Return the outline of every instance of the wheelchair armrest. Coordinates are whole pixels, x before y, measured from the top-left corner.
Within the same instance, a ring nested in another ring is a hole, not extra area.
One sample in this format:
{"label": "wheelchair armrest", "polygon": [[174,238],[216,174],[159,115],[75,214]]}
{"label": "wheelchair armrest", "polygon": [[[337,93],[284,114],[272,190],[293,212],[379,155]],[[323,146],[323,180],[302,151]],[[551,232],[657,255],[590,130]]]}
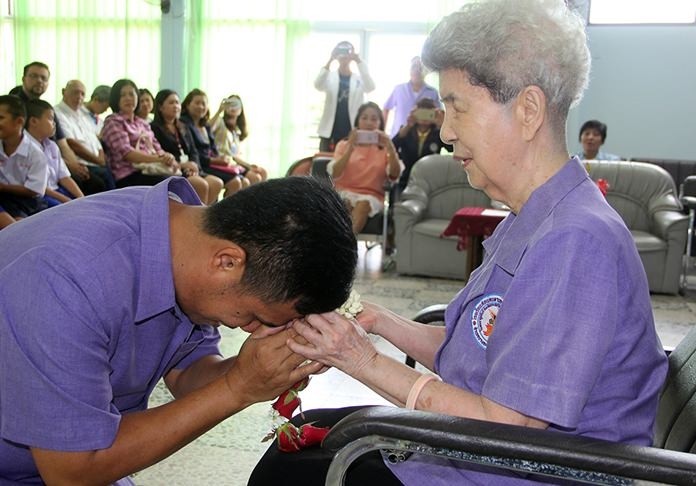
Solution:
{"label": "wheelchair armrest", "polygon": [[[673,484],[696,484],[696,455],[648,447],[630,445],[550,431],[390,407],[369,407],[353,413],[336,424],[325,439],[322,446],[331,450],[339,450],[358,440],[392,438],[390,446],[399,450],[439,455],[450,459],[473,460],[471,455],[479,457],[503,458],[503,462],[497,465],[529,472],[551,471],[544,466],[549,465],[578,470],[577,479],[591,480],[593,473]],[[337,469],[349,466],[341,463],[346,455],[338,453],[329,472],[330,477],[337,478]],[[378,446],[370,448],[363,441],[361,453],[383,448]],[[530,461],[541,464],[541,469],[530,469]],[[591,474],[585,477],[582,472]]]}
{"label": "wheelchair armrest", "polygon": [[417,322],[426,324],[436,322],[444,322],[444,314],[448,304],[435,304],[424,308],[419,311],[415,316],[413,320]]}

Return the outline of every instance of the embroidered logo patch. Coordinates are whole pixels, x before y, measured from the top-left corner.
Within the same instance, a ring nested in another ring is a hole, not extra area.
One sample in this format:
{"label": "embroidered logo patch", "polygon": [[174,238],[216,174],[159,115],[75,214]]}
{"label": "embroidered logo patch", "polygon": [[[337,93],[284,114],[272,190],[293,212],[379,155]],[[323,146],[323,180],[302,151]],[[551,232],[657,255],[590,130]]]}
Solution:
{"label": "embroidered logo patch", "polygon": [[474,337],[479,346],[486,350],[488,340],[494,329],[496,319],[502,304],[502,297],[495,295],[485,295],[475,305],[472,312],[472,328]]}

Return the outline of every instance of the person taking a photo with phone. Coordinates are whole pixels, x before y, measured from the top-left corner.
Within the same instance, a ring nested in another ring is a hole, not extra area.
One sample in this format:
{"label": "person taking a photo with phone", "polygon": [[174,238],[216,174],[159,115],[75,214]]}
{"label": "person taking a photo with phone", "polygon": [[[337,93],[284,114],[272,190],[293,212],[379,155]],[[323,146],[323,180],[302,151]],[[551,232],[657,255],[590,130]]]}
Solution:
{"label": "person taking a photo with phone", "polygon": [[346,139],[339,142],[335,149],[334,160],[329,163],[327,169],[334,179],[336,189],[347,204],[351,212],[353,230],[356,235],[364,228],[368,218],[382,211],[384,203],[384,184],[388,178],[394,181],[398,179],[403,167],[394,145],[389,137],[384,131],[384,119],[380,108],[376,103],[368,102],[359,107],[354,126]]}
{"label": "person taking a photo with phone", "polygon": [[440,129],[444,120],[444,111],[438,108],[435,102],[429,98],[423,98],[417,102],[415,107],[409,113],[405,124],[401,126],[392,140],[405,167],[398,182],[399,192],[404,190],[408,182],[412,168],[419,159],[427,155],[440,153],[443,147],[449,152],[453,152],[453,146],[443,142],[440,136]]}
{"label": "person taking a photo with phone", "polygon": [[388,125],[390,114],[394,112],[393,120],[389,132],[391,137],[394,137],[403,126],[407,124],[409,115],[418,102],[423,99],[430,99],[435,103],[435,107],[441,108],[437,89],[429,84],[425,83],[425,74],[423,65],[420,56],[416,56],[411,59],[410,66],[410,77],[408,82],[396,85],[387,100],[384,104],[383,109],[385,121],[385,126]]}

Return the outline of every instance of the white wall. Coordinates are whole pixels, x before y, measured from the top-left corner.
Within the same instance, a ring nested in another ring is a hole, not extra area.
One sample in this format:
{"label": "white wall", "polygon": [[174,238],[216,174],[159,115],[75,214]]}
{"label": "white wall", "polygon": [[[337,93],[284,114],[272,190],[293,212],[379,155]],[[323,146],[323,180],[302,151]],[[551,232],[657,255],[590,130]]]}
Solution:
{"label": "white wall", "polygon": [[578,132],[583,122],[589,119],[599,119],[608,125],[608,137],[603,149],[626,158],[650,157],[696,160],[696,26],[588,26],[588,36],[593,65],[588,89],[580,105],[571,112],[568,125],[568,147],[572,154],[579,151]]}

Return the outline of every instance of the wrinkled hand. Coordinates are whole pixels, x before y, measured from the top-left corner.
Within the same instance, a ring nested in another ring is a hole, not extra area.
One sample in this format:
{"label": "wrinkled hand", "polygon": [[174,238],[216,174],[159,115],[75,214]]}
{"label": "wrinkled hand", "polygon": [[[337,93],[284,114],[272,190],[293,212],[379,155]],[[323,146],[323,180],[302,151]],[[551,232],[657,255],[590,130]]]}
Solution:
{"label": "wrinkled hand", "polygon": [[362,301],[363,306],[363,310],[357,315],[356,319],[359,325],[368,333],[375,333],[375,327],[377,322],[385,320],[392,312],[380,305],[367,301]]}
{"label": "wrinkled hand", "polygon": [[287,346],[287,341],[294,338],[297,334],[293,329],[284,329],[283,331],[264,337],[258,337],[255,331],[244,343],[233,365],[228,372],[228,384],[233,383],[237,386],[232,392],[239,395],[250,404],[274,399],[294,384],[310,375],[320,371],[324,365],[314,362],[302,365],[306,361],[305,357],[295,353]]}
{"label": "wrinkled hand", "polygon": [[303,344],[296,339],[288,340],[288,347],[294,351],[308,358],[337,368],[354,377],[377,356],[377,351],[364,329],[354,320],[347,319],[335,312],[330,313],[309,315],[302,319],[295,320],[292,327],[308,344]]}

